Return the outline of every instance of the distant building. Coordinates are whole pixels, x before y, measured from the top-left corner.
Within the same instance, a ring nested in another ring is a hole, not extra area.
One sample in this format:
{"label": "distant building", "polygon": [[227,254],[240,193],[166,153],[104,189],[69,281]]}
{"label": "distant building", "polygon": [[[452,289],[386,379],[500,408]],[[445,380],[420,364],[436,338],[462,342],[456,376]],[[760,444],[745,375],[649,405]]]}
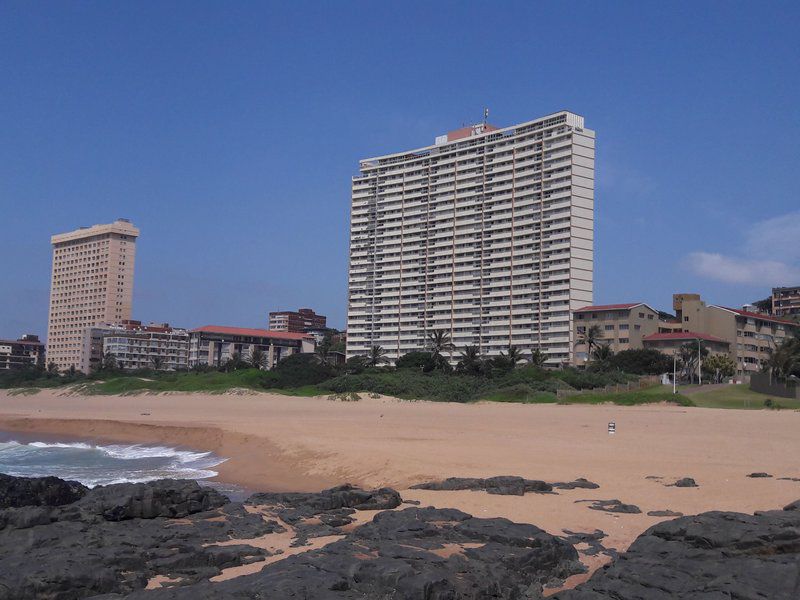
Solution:
{"label": "distant building", "polygon": [[16,340],[4,340],[0,339],[0,371],[5,370],[20,369],[38,366],[45,367],[45,346],[36,335],[28,334]]}
{"label": "distant building", "polygon": [[793,287],[781,287],[773,288],[772,293],[772,314],[776,316],[789,316],[800,315],[800,285]]}
{"label": "distant building", "polygon": [[117,367],[125,370],[152,369],[167,371],[174,371],[188,368],[188,355],[189,335],[187,330],[173,327],[166,323],[143,325],[140,321],[126,320],[118,324],[103,324],[90,327],[85,329],[80,366],[80,370],[86,373],[91,373],[101,368],[104,357],[113,355]]}
{"label": "distant building", "polygon": [[222,366],[237,353],[243,360],[249,360],[255,347],[261,349],[267,357],[265,368],[271,369],[282,359],[297,353],[313,353],[315,349],[315,339],[308,334],[260,329],[217,326],[211,325],[195,329],[190,332],[189,351],[189,366],[206,365],[217,367]]}
{"label": "distant building", "polygon": [[112,323],[131,318],[135,254],[139,230],[126,220],[120,219],[113,223],[82,228],[72,232],[51,236],[53,251],[47,346],[48,360],[56,364],[60,371],[73,367],[80,369],[84,335],[87,327],[105,323]]}
{"label": "distant building", "polygon": [[594,325],[598,326],[602,335],[600,342],[610,347],[614,353],[630,349],[641,349],[643,337],[659,332],[659,312],[646,304],[642,303],[628,303],[624,304],[600,305],[583,307],[573,312],[574,334],[575,339],[573,365],[582,366],[590,359],[587,346],[582,340],[588,329]]}
{"label": "distant building", "polygon": [[326,321],[326,317],[315,313],[314,310],[307,308],[301,308],[297,311],[278,311],[269,313],[269,330],[276,331],[303,333],[327,329]]}
{"label": "distant building", "polygon": [[[701,338],[710,351],[721,352],[727,347],[727,353],[737,366],[737,376],[743,379],[760,369],[762,364],[787,337],[800,330],[800,324],[767,314],[706,304],[698,294],[673,294],[674,317],[668,317],[663,313],[658,313],[646,305],[639,303],[587,307],[574,311],[575,335],[579,342],[585,329],[578,329],[594,324],[600,325],[604,335],[602,342],[609,344],[615,353],[624,349],[653,348],[670,353],[683,343]],[[572,363],[579,367],[586,363],[586,348],[577,343]],[[639,335],[627,335],[636,331]]]}

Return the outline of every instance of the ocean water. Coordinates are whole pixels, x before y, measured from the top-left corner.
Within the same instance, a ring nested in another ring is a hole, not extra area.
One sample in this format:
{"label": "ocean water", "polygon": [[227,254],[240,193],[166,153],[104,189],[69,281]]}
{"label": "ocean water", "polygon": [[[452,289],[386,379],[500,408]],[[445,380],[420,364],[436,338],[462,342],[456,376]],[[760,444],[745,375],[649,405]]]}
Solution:
{"label": "ocean water", "polygon": [[55,476],[68,480],[76,480],[90,487],[115,483],[142,482],[164,478],[174,478],[201,480],[217,476],[214,467],[227,460],[210,452],[199,452],[174,447],[136,444],[97,444],[88,442],[27,439],[22,435],[9,434],[0,435],[0,473],[23,477]]}

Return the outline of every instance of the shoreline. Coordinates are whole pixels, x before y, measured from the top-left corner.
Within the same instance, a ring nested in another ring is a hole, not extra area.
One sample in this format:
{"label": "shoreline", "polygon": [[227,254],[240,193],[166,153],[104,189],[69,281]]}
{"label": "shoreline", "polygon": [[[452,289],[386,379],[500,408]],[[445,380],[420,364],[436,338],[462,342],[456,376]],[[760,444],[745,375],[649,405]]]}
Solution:
{"label": "shoreline", "polygon": [[[0,431],[24,434],[28,437],[38,435],[45,438],[37,441],[69,441],[102,444],[116,443],[127,444],[162,445],[184,450],[211,452],[225,460],[213,468],[218,473],[214,477],[198,480],[233,485],[255,492],[287,492],[292,491],[311,492],[338,485],[328,478],[303,474],[299,464],[290,457],[280,454],[279,450],[265,438],[237,434],[213,427],[193,427],[178,425],[167,425],[92,419],[60,419],[29,417],[7,417],[0,414]],[[269,457],[276,458],[268,467],[269,473],[265,473],[263,464],[251,465],[245,458],[247,447]]]}
{"label": "shoreline", "polygon": [[[666,518],[646,515],[649,511],[673,510],[688,515],[714,510],[749,512],[781,507],[800,498],[800,483],[778,478],[800,476],[795,458],[800,452],[800,412],[730,411],[677,406],[555,405],[405,401],[385,397],[346,402],[263,393],[252,395],[184,394],[121,396],[62,396],[52,393],[10,396],[0,391],[0,430],[78,437],[101,442],[160,444],[212,452],[227,460],[216,467],[219,476],[206,480],[234,484],[255,492],[317,492],[346,482],[367,489],[394,487],[406,499],[441,508],[456,508],[479,517],[500,517],[535,525],[555,535],[564,535],[564,530],[589,532],[599,528],[607,534],[604,544],[623,552],[640,533]],[[415,484],[452,477],[491,477],[511,475],[550,482],[571,481],[582,476],[600,486],[597,490],[576,489],[520,496],[489,495],[485,492],[408,489]],[[615,499],[641,507],[641,514],[616,514],[590,509],[586,499]],[[682,477],[695,477],[699,488],[679,488],[669,485]],[[774,478],[748,479],[748,473],[766,471]],[[610,437],[606,425],[614,420],[618,432]]]}

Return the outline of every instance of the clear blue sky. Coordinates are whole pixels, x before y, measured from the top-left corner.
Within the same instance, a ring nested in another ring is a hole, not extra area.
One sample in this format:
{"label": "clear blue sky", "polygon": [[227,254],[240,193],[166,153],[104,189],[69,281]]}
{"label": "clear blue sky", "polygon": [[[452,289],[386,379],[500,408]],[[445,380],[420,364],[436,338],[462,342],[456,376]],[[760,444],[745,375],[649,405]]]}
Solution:
{"label": "clear blue sky", "polygon": [[192,327],[210,323],[264,327],[268,310],[310,306],[328,315],[331,326],[345,325],[349,187],[360,158],[431,144],[435,135],[480,119],[485,105],[491,109],[490,121],[501,127],[566,108],[583,115],[598,135],[595,302],[640,300],[668,309],[673,291],[698,291],[711,302],[735,305],[766,296],[772,284],[800,284],[800,198],[797,181],[800,153],[800,6],[797,2],[563,3],[336,2],[1,2],[0,15],[0,337],[46,332],[51,234],[126,216],[141,228],[135,278],[134,317]]}

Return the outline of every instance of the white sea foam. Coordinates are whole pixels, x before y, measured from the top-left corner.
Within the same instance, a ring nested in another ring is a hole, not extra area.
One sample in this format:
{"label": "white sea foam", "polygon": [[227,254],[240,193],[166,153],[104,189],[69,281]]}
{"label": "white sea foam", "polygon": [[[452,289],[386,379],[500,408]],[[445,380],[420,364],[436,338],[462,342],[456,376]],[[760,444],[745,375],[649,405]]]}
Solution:
{"label": "white sea foam", "polygon": [[84,442],[47,442],[35,441],[24,443],[12,440],[0,443],[0,472],[21,476],[36,476],[53,475],[68,479],[73,479],[90,486],[127,482],[144,482],[162,478],[207,479],[219,474],[212,468],[227,460],[210,452],[200,452],[165,446],[151,446],[140,444],[130,444],[95,445]]}

